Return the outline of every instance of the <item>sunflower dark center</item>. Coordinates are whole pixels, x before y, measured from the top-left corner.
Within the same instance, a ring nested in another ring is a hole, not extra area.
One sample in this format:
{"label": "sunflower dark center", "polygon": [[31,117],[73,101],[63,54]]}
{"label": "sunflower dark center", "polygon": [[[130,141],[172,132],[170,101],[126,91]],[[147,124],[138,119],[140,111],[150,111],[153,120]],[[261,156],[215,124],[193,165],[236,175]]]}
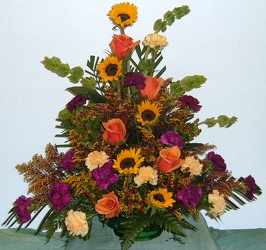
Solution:
{"label": "sunflower dark center", "polygon": [[119,14],[118,17],[120,17],[121,21],[124,22],[129,19],[130,19],[130,16],[126,14]]}
{"label": "sunflower dark center", "polygon": [[145,121],[152,121],[154,120],[156,116],[154,112],[150,110],[144,110],[146,111],[142,112],[142,119]]}
{"label": "sunflower dark center", "polygon": [[159,194],[155,194],[154,197],[154,199],[162,203],[166,202],[165,201],[164,197],[162,196],[164,195]]}
{"label": "sunflower dark center", "polygon": [[120,164],[120,168],[123,169],[130,168],[135,166],[135,162],[134,159],[130,158],[125,158],[127,159],[123,159]]}
{"label": "sunflower dark center", "polygon": [[118,70],[118,66],[115,64],[110,64],[106,67],[105,71],[108,76],[115,76]]}

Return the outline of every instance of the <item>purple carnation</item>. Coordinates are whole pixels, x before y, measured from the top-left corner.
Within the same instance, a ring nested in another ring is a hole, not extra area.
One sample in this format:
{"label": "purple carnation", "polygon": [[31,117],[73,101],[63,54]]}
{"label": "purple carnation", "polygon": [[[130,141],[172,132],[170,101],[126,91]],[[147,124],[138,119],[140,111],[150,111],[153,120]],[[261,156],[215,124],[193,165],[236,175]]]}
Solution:
{"label": "purple carnation", "polygon": [[118,174],[116,174],[114,169],[112,166],[113,164],[111,160],[110,160],[107,162],[102,166],[93,170],[93,176],[96,181],[97,185],[103,189],[107,189],[108,188],[110,184],[116,183],[118,180]]}
{"label": "purple carnation", "polygon": [[68,189],[68,185],[63,183],[55,182],[53,185],[53,186],[50,193],[49,198],[54,208],[59,211],[64,209],[70,202],[71,200],[71,196]]}
{"label": "purple carnation", "polygon": [[257,189],[257,186],[254,178],[250,175],[249,176],[243,179],[243,181],[249,189],[246,194],[249,199],[253,199],[254,197],[253,193],[254,194],[255,194]]}
{"label": "purple carnation", "polygon": [[178,99],[180,100],[178,101],[181,101],[181,107],[184,108],[188,107],[192,109],[194,112],[198,112],[201,108],[203,106],[199,105],[199,101],[195,98],[189,95],[184,95]]}
{"label": "purple carnation", "polygon": [[74,163],[73,163],[72,159],[75,153],[75,151],[76,150],[72,149],[68,151],[65,155],[63,160],[61,164],[61,167],[66,169],[68,171],[73,171],[75,167]]}
{"label": "purple carnation", "polygon": [[185,143],[183,140],[182,136],[177,132],[173,131],[167,131],[166,133],[161,136],[161,142],[166,145],[170,144],[174,146],[178,146],[181,150],[182,147],[184,147]]}
{"label": "purple carnation", "polygon": [[84,104],[85,104],[88,98],[86,96],[80,95],[78,95],[74,97],[71,101],[67,103],[66,108],[69,112],[72,112],[75,108]]}
{"label": "purple carnation", "polygon": [[138,73],[138,72],[136,73],[130,73],[126,76],[125,81],[125,85],[129,87],[130,86],[135,86],[138,90],[142,90],[144,89],[146,85],[145,82],[146,78],[144,77],[142,73]]}
{"label": "purple carnation", "polygon": [[200,202],[202,195],[202,189],[198,188],[195,184],[188,184],[186,188],[181,189],[177,194],[177,199],[182,201],[184,205],[184,206],[188,207],[191,205],[195,207],[196,207],[199,202]]}
{"label": "purple carnation", "polygon": [[29,210],[31,203],[31,198],[27,198],[23,195],[22,194],[15,202],[15,210],[17,214],[18,218],[21,223],[24,223],[30,220],[31,219],[31,215]]}
{"label": "purple carnation", "polygon": [[213,165],[213,166],[216,171],[223,172],[226,170],[226,164],[224,160],[221,156],[222,155],[216,154],[212,151],[207,154],[207,159],[211,161],[212,161]]}

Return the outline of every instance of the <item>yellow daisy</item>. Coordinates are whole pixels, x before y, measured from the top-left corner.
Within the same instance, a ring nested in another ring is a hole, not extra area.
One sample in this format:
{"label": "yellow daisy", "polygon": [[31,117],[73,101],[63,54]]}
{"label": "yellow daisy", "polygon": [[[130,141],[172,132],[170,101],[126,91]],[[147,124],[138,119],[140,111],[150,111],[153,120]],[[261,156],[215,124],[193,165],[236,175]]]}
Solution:
{"label": "yellow daisy", "polygon": [[158,119],[160,115],[161,109],[156,103],[152,103],[148,100],[141,102],[140,106],[139,104],[138,107],[138,112],[136,116],[137,121],[141,123],[143,125],[151,125],[155,123]]}
{"label": "yellow daisy", "polygon": [[155,206],[159,208],[163,208],[172,207],[175,201],[176,200],[172,199],[172,192],[168,192],[166,188],[158,188],[160,189],[150,192],[149,197],[151,203]]}
{"label": "yellow daisy", "polygon": [[127,26],[132,26],[135,21],[136,23],[138,16],[137,7],[133,4],[128,3],[130,2],[123,2],[125,3],[120,3],[113,5],[111,10],[109,11],[108,15],[115,25],[118,25],[122,27],[123,28]]}
{"label": "yellow daisy", "polygon": [[113,168],[117,169],[120,174],[137,174],[139,170],[140,164],[144,161],[144,157],[141,157],[140,153],[140,149],[137,150],[133,148],[132,148],[128,150],[122,150],[119,155],[118,155],[116,160],[114,160]]}
{"label": "yellow daisy", "polygon": [[122,61],[120,61],[114,56],[109,55],[107,58],[98,65],[99,75],[101,77],[102,81],[106,82],[116,80],[118,80],[118,77],[122,75]]}

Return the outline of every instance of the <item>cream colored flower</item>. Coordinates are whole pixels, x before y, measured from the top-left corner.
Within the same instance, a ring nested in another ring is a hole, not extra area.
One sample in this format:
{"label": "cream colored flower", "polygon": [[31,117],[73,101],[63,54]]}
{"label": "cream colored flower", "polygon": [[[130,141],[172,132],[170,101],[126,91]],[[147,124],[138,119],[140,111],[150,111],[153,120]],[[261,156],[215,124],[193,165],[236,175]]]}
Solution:
{"label": "cream colored flower", "polygon": [[212,215],[216,217],[223,214],[225,211],[226,207],[226,203],[223,194],[219,194],[219,191],[217,190],[213,190],[213,193],[208,195],[208,200],[211,204],[212,202],[212,207],[210,211],[208,212]]}
{"label": "cream colored flower", "polygon": [[91,171],[100,166],[101,166],[107,162],[109,157],[104,151],[98,152],[99,151],[94,151],[90,153],[89,153],[86,159],[85,165],[87,166],[90,171]]}
{"label": "cream colored flower", "polygon": [[187,170],[193,175],[201,175],[203,166],[204,165],[200,163],[198,159],[197,159],[193,156],[190,156],[186,157],[184,162],[181,167],[182,171]]}
{"label": "cream colored flower", "polygon": [[80,211],[75,211],[71,209],[72,210],[68,211],[67,216],[65,219],[65,225],[72,235],[77,236],[81,235],[83,238],[88,232],[88,224],[86,218],[86,214]]}
{"label": "cream colored flower", "polygon": [[168,45],[168,42],[166,37],[157,33],[153,34],[150,34],[146,36],[143,42],[143,45],[148,46],[151,48],[153,48],[157,47],[161,50]]}
{"label": "cream colored flower", "polygon": [[135,176],[134,180],[137,185],[140,186],[145,183],[149,182],[152,185],[157,185],[158,177],[157,172],[158,171],[149,166],[145,167],[141,167],[137,176]]}

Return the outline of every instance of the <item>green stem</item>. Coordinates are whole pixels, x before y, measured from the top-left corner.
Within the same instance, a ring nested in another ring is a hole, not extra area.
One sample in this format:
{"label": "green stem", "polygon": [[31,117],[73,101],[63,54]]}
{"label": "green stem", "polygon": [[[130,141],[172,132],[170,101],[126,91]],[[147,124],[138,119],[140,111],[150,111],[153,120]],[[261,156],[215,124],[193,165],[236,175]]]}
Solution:
{"label": "green stem", "polygon": [[[147,47],[146,52],[145,50],[144,60],[145,64],[147,62],[149,53],[150,53],[150,47]],[[147,72],[147,68],[145,68],[144,73],[144,75],[147,75],[148,71]]]}

